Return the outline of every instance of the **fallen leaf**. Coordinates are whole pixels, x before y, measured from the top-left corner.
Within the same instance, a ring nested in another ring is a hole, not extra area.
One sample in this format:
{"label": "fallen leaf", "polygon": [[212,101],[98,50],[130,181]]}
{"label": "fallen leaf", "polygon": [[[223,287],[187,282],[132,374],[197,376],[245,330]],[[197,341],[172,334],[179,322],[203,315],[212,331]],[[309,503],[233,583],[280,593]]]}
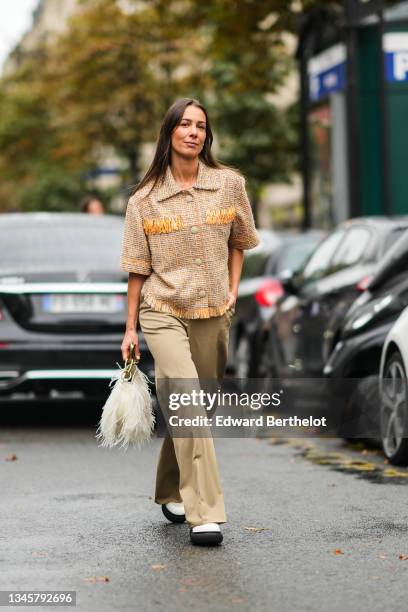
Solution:
{"label": "fallen leaf", "polygon": [[165,569],[166,565],[159,564],[155,564],[151,565],[151,567],[153,570],[160,570]]}
{"label": "fallen leaf", "polygon": [[244,529],[249,531],[252,532],[260,532],[265,530],[269,530],[269,528],[259,527],[244,527]]}
{"label": "fallen leaf", "polygon": [[382,559],[386,559],[389,558],[385,555],[379,555],[378,558]]}
{"label": "fallen leaf", "polygon": [[407,560],[408,558],[408,556],[404,555],[405,554],[400,554],[398,558],[400,559],[398,560]]}
{"label": "fallen leaf", "polygon": [[366,461],[355,459],[356,460],[351,459],[347,459],[345,462],[344,468],[349,469],[354,469],[364,471],[372,471],[378,468],[372,463]]}
{"label": "fallen leaf", "polygon": [[13,453],[14,454],[11,454],[5,457],[5,460],[8,461],[13,461],[17,460],[17,455]]}
{"label": "fallen leaf", "polygon": [[342,550],[340,549],[335,549],[334,552],[335,555],[342,555],[344,554]]}
{"label": "fallen leaf", "polygon": [[407,478],[408,476],[408,472],[403,472],[394,468],[388,468],[383,471],[384,475],[388,477],[396,477]]}
{"label": "fallen leaf", "polygon": [[389,460],[388,459],[384,459],[383,463],[385,464],[389,464]]}
{"label": "fallen leaf", "polygon": [[108,582],[110,581],[109,577],[105,576],[98,576],[100,577],[94,576],[93,576],[83,579],[84,581],[94,583],[98,581],[99,582]]}

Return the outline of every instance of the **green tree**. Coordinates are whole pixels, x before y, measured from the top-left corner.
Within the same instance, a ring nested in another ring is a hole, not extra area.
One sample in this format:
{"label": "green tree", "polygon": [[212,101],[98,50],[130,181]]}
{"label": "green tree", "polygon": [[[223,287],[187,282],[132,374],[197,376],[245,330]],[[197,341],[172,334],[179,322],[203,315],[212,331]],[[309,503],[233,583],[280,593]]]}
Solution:
{"label": "green tree", "polygon": [[60,144],[57,154],[78,162],[92,154],[97,155],[100,147],[111,146],[128,162],[131,180],[136,180],[139,174],[140,148],[142,144],[154,140],[160,118],[173,100],[188,91],[194,82],[196,70],[200,70],[199,54],[200,48],[199,40],[186,11],[192,3],[158,0],[135,2],[133,11],[123,12],[120,4],[111,0],[82,0],[83,10],[71,20],[69,29],[53,49],[47,67],[47,86],[54,110],[54,123],[58,128]]}
{"label": "green tree", "polygon": [[290,175],[297,167],[298,140],[297,123],[297,117],[293,111],[294,106],[284,111],[276,107],[267,101],[265,97],[256,93],[251,92],[238,96],[224,96],[218,108],[217,121],[219,129],[222,158],[225,162],[240,169],[248,179],[248,186],[254,210],[255,218],[262,188],[265,184],[273,182],[290,182]]}
{"label": "green tree", "polygon": [[260,2],[253,0],[209,0],[202,12],[212,36],[212,44],[209,50],[211,61],[210,75],[212,80],[210,102],[213,111],[223,159],[242,170],[247,177],[255,216],[262,185],[276,181],[289,181],[292,172],[297,166],[297,120],[292,110],[277,106],[275,98],[291,70],[296,70],[294,60],[289,53],[284,31],[293,26],[294,16],[287,3],[279,0],[267,0]]}
{"label": "green tree", "polygon": [[13,196],[17,205],[27,209],[41,202],[43,207],[71,206],[73,200],[82,189],[88,172],[96,168],[108,147],[127,163],[129,171],[123,180],[133,183],[139,178],[141,146],[155,139],[160,120],[170,103],[179,96],[200,97],[210,106],[221,145],[221,158],[240,168],[247,176],[255,201],[263,183],[288,178],[295,163],[296,124],[293,112],[277,107],[270,96],[277,93],[293,64],[282,35],[283,31],[294,27],[296,16],[289,3],[278,0],[208,0],[206,4],[193,0],[114,0],[81,0],[81,11],[71,19],[64,34],[38,48],[15,75],[0,83],[0,170],[4,179],[0,188],[0,206],[4,208]]}
{"label": "green tree", "polygon": [[0,210],[26,210],[75,208],[80,191],[83,187],[81,177],[73,174],[65,164],[53,156],[57,139],[56,131],[51,125],[48,103],[43,91],[42,83],[39,77],[37,60],[31,58],[23,64],[11,78],[3,79],[0,85],[0,172],[2,178],[0,185]]}

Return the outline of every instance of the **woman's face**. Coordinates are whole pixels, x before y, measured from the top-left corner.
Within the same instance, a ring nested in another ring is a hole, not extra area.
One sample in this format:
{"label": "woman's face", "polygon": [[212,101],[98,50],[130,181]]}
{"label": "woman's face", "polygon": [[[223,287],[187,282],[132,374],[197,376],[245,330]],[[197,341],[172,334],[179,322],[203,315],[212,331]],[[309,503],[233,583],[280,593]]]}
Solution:
{"label": "woman's face", "polygon": [[173,151],[182,157],[191,159],[197,157],[203,148],[206,136],[206,117],[204,112],[196,106],[188,105],[185,110],[179,125],[174,129],[171,142]]}

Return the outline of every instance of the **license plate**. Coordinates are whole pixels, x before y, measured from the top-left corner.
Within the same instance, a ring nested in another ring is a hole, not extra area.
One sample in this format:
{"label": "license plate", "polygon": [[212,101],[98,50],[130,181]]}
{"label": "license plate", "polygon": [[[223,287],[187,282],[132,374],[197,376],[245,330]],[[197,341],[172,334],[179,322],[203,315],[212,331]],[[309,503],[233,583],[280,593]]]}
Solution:
{"label": "license plate", "polygon": [[120,295],[96,294],[51,294],[43,296],[43,311],[51,313],[114,313],[123,311],[124,305],[124,296]]}

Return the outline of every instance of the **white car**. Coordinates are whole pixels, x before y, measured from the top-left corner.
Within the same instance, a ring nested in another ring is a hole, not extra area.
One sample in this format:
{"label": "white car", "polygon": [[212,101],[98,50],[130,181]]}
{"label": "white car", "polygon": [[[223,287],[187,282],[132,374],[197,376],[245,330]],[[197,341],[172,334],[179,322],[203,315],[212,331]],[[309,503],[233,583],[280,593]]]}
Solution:
{"label": "white car", "polygon": [[384,452],[391,464],[408,466],[408,400],[407,387],[408,357],[408,306],[403,311],[388,334],[383,347],[380,368],[380,376],[379,380],[380,392],[381,439]]}

